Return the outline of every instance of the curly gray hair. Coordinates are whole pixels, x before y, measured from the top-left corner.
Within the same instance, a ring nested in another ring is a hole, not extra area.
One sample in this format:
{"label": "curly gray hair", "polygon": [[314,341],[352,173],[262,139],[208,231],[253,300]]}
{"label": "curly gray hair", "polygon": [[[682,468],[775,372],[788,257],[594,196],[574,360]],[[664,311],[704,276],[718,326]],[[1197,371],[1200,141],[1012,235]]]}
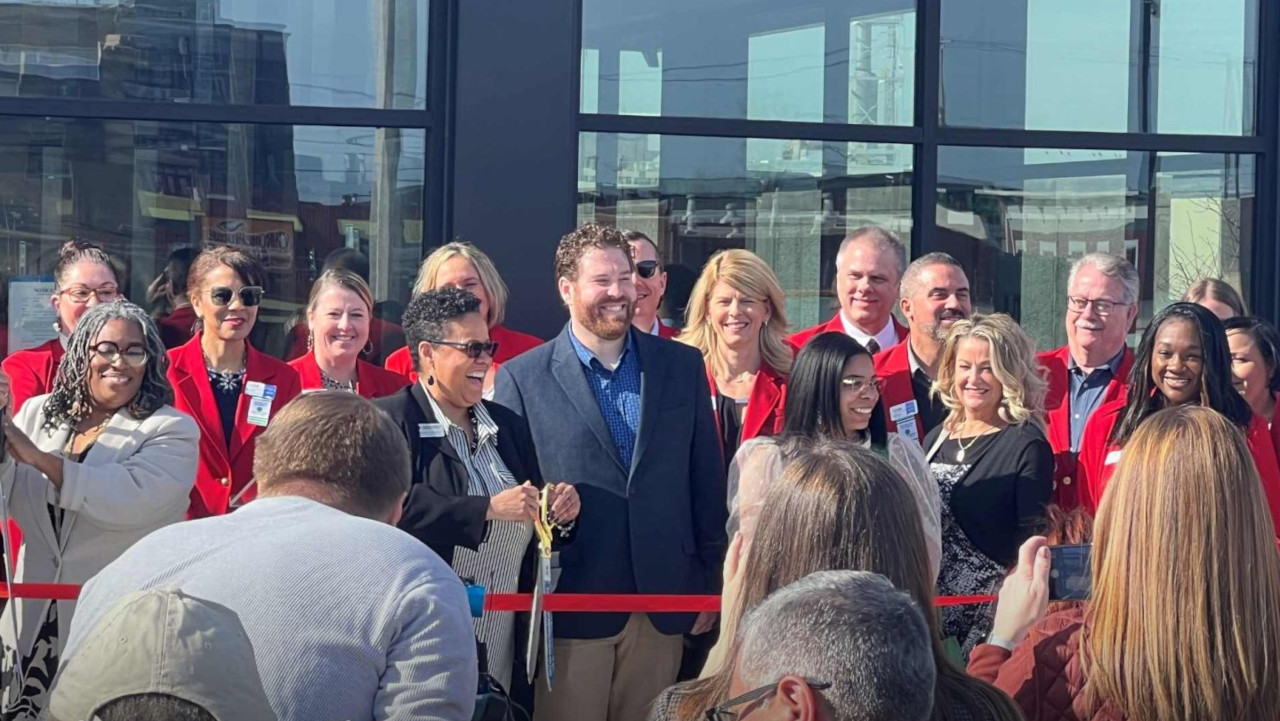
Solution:
{"label": "curly gray hair", "polygon": [[81,317],[67,342],[66,353],[59,366],[50,395],[45,402],[45,428],[52,431],[65,424],[74,425],[87,416],[91,407],[88,383],[88,369],[96,338],[108,322],[119,319],[136,323],[143,332],[148,360],[140,389],[128,405],[128,411],[136,419],[144,419],[163,406],[173,403],[173,391],[167,379],[168,357],[157,328],[147,312],[126,299],[95,305]]}

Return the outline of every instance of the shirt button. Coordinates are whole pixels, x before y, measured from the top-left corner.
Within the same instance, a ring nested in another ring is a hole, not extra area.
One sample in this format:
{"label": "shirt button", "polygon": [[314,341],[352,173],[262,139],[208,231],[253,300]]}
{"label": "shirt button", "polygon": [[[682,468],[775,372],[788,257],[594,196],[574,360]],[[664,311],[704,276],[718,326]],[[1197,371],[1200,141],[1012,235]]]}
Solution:
{"label": "shirt button", "polygon": [[1066,476],[1063,480],[1063,484],[1069,486],[1072,482],[1072,480],[1070,476]]}
{"label": "shirt button", "polygon": [[229,486],[229,478],[224,477],[219,480],[219,482],[223,487]]}

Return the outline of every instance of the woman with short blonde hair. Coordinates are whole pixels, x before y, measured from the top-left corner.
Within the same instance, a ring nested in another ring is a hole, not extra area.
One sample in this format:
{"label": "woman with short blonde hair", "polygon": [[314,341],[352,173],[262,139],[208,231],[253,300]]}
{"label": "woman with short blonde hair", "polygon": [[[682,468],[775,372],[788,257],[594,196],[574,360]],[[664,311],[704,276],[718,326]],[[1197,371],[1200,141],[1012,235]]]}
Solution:
{"label": "woman with short blonde hair", "polygon": [[731,459],[741,443],[757,436],[778,434],[782,429],[786,379],[790,371],[796,349],[788,343],[784,293],[771,268],[755,254],[743,249],[730,249],[715,254],[706,264],[691,293],[684,331],[675,339],[700,350],[706,365],[725,458]]}
{"label": "woman with short blonde hair", "polygon": [[[923,445],[939,490],[942,507],[942,561],[938,583],[940,595],[985,595],[993,592],[1017,557],[1018,547],[1040,527],[1053,487],[1054,455],[1044,433],[1043,406],[1047,383],[1039,375],[1033,342],[1013,319],[1002,313],[956,321],[944,345],[933,391],[950,412],[945,422],[929,433]],[[979,604],[942,609],[944,633],[955,638],[966,653],[984,639],[990,626],[989,608]]]}
{"label": "woman with short blonde hair", "polygon": [[1190,404],[1157,411],[1133,433],[1104,496],[1094,526],[1091,569],[1092,593],[1088,611],[1077,608],[1045,616],[1046,597],[1051,561],[1044,538],[1032,538],[1022,547],[1018,567],[1002,589],[991,642],[976,649],[968,670],[1014,695],[1028,719],[1059,719],[1068,708],[1081,720],[1101,717],[1138,721],[1189,721],[1203,719],[1274,720],[1280,695],[1280,560],[1265,495],[1245,437],[1230,419],[1208,407]]}
{"label": "woman with short blonde hair", "polygon": [[[493,380],[498,366],[516,356],[541,344],[542,340],[534,336],[509,329],[502,325],[509,297],[508,289],[490,258],[471,243],[454,241],[437,248],[423,260],[413,287],[414,296],[444,287],[453,287],[469,291],[480,300],[480,312],[489,327],[490,339],[498,346],[484,384],[485,398],[491,398]],[[400,374],[415,383],[417,375],[412,354],[407,346],[392,353],[385,362],[386,369]]]}

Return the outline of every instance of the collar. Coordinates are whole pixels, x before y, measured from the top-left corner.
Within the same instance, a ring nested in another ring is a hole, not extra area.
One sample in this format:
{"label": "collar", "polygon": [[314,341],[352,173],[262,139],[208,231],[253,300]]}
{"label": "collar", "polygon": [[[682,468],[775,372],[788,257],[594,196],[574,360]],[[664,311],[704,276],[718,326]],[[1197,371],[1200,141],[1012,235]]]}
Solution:
{"label": "collar", "polygon": [[583,365],[590,369],[594,368],[592,361],[601,368],[611,372],[617,370],[634,350],[633,327],[628,328],[626,334],[626,342],[623,353],[619,357],[618,364],[611,368],[598,358],[577,339],[570,322],[568,329],[569,338],[576,355]]}
{"label": "collar", "polygon": [[661,321],[655,316],[654,322],[652,328],[648,331],[650,335],[659,336],[661,329]]}
{"label": "collar", "polygon": [[[496,438],[498,428],[482,402],[468,408],[469,414],[474,424],[477,438],[477,445],[487,443]],[[465,431],[459,427],[447,416],[443,412],[429,391],[424,391],[432,412],[436,419],[446,430],[455,429],[465,437]]]}
{"label": "collar", "polygon": [[838,313],[845,334],[857,341],[865,347],[868,341],[874,338],[882,350],[886,350],[897,344],[898,340],[893,318],[891,314],[883,328],[873,335],[867,334],[847,318],[842,309]]}
{"label": "collar", "polygon": [[[1099,369],[1106,368],[1113,376],[1117,375],[1120,366],[1123,360],[1126,348],[1122,347],[1116,355]],[[1081,369],[1068,348],[1068,363],[1067,365],[1069,372],[1079,372],[1083,375]]]}
{"label": "collar", "polygon": [[906,347],[908,358],[909,369],[912,376],[918,372],[924,372],[922,364],[917,357],[911,344],[909,336],[908,339],[903,341]]}

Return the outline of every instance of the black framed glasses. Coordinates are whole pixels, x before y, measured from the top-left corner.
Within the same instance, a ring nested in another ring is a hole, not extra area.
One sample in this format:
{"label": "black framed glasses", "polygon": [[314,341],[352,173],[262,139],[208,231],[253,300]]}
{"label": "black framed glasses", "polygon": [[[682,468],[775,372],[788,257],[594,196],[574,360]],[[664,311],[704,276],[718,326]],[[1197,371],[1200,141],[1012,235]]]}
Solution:
{"label": "black framed glasses", "polygon": [[1071,310],[1078,313],[1083,313],[1091,304],[1095,313],[1100,316],[1107,316],[1111,314],[1116,307],[1129,305],[1127,303],[1123,303],[1106,299],[1094,299],[1092,300],[1080,297],[1068,296],[1068,305]]}
{"label": "black framed glasses", "polygon": [[136,345],[128,347],[122,350],[115,342],[103,341],[91,347],[94,353],[112,365],[116,364],[118,360],[123,359],[126,365],[136,368],[145,365],[149,359],[149,355],[144,347]]}
{"label": "black framed glasses", "polygon": [[76,285],[58,292],[67,296],[76,304],[86,304],[90,298],[96,296],[98,302],[104,303],[114,301],[120,297],[119,288],[115,285],[106,285],[96,289],[91,289],[82,285]]}
{"label": "black framed glasses", "polygon": [[486,354],[495,358],[498,347],[498,343],[494,341],[484,341],[474,340],[463,342],[448,341],[439,339],[428,339],[429,343],[449,346],[463,350],[468,357],[474,359],[478,359],[482,354]]}
{"label": "black framed glasses", "polygon": [[[705,721],[737,721],[740,717],[740,712],[733,709],[764,698],[776,691],[780,681],[753,690],[731,699],[705,712],[704,717]],[[821,691],[831,687],[831,683],[807,679],[803,679],[804,683],[811,689],[815,691]]]}
{"label": "black framed glasses", "polygon": [[635,266],[637,274],[642,278],[648,279],[654,277],[661,267],[659,262],[654,260],[638,261]]}
{"label": "black framed glasses", "polygon": [[238,296],[243,306],[248,307],[254,307],[260,305],[266,291],[260,286],[244,286],[237,290],[223,286],[213,286],[209,292],[210,299],[215,306],[224,307],[229,305],[234,297]]}

